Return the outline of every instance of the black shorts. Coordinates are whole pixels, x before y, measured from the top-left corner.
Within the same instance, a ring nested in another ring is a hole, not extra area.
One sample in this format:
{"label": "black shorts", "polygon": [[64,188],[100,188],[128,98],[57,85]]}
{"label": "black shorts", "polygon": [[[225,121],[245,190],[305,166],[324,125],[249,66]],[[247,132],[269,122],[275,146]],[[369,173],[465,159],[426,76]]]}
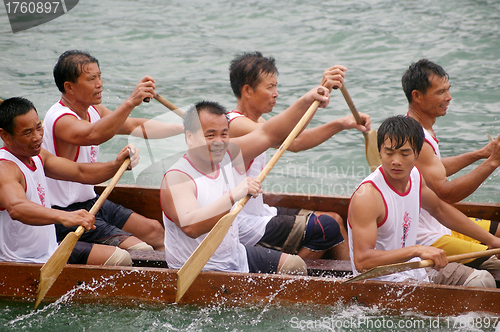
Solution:
{"label": "black shorts", "polygon": [[249,273],[268,273],[272,274],[277,272],[278,265],[282,253],[278,251],[266,248],[254,246],[245,246],[246,250],[249,269]]}
{"label": "black shorts", "polygon": [[[93,230],[84,232],[78,241],[82,241],[92,243],[103,243],[107,244],[106,241],[111,238],[120,238],[119,243],[132,235],[122,230],[123,227],[133,211],[110,201],[106,200],[103,205],[96,214],[95,221],[96,230]],[[56,206],[52,207],[56,209],[68,211],[73,211],[81,209],[90,210],[97,200],[98,197],[84,202],[74,203],[67,207],[63,208]],[[62,241],[69,232],[75,231],[77,227],[71,227],[69,228],[59,224],[56,224],[56,233],[58,242]]]}
{"label": "black shorts", "polygon": [[[316,216],[313,212],[309,216],[302,235],[298,239],[298,243],[293,247],[298,248],[304,247],[312,251],[323,251],[331,248],[344,241],[340,232],[340,228],[336,220],[327,215]],[[264,235],[257,244],[261,246],[293,254],[297,253],[298,249],[290,251],[283,248],[294,226],[298,222],[297,217],[301,209],[293,209],[277,207],[277,215],[270,219],[266,227]]]}
{"label": "black shorts", "polygon": [[68,264],[86,264],[88,259],[88,257],[93,246],[93,244],[85,242],[78,241],[75,245],[75,246],[68,260]]}

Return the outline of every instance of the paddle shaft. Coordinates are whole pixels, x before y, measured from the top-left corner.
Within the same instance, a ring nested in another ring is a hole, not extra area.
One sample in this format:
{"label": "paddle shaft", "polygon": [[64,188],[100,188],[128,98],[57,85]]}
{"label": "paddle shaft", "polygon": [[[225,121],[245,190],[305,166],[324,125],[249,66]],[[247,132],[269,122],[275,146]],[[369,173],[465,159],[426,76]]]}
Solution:
{"label": "paddle shaft", "polygon": [[[345,84],[342,84],[342,86],[340,89],[348,106],[350,109],[355,119],[357,124],[363,124],[360,116],[345,86]],[[367,138],[367,134],[363,132],[365,139]]]}
{"label": "paddle shaft", "polygon": [[[224,216],[218,221],[177,273],[177,283],[176,302],[179,302],[182,297],[223,240],[237,215],[243,208],[251,196],[248,195],[239,200],[233,210]],[[266,165],[257,178],[261,182],[263,181],[280,158],[316,111],[320,103],[318,100],[315,100],[302,117],[278,149],[276,153]],[[318,94],[324,94],[324,90],[319,87]]]}
{"label": "paddle shaft", "polygon": [[[320,102],[321,101],[315,100],[290,133],[285,140],[281,145],[273,156],[266,165],[257,178],[258,182],[263,182],[264,180],[281,157],[298,135],[309,120],[314,114],[319,106]],[[242,203],[243,207],[248,201],[251,196],[248,195],[237,203],[239,204]],[[318,89],[318,94],[324,94],[324,92]]]}
{"label": "paddle shaft", "polygon": [[[80,225],[75,232],[68,233],[56,250],[42,267],[40,271],[40,275],[35,304],[35,310],[48,291],[59,275],[67,262],[69,257],[75,246],[78,240],[86,229]],[[90,210],[89,213],[95,216],[97,212],[101,207],[127,168],[130,164],[130,158],[127,157],[122,164],[105,189],[101,194]]]}
{"label": "paddle shaft", "polygon": [[[405,271],[413,269],[430,267],[434,266],[434,262],[431,260],[424,260],[420,261],[415,261],[386,265],[373,268],[367,271],[345,281],[342,283],[347,283],[388,275],[394,273]],[[470,259],[489,256],[500,254],[500,248],[486,250],[456,255],[448,256],[448,262],[457,262]]]}
{"label": "paddle shaft", "polygon": [[184,114],[184,112],[178,108],[173,104],[163,97],[158,94],[156,94],[155,99],[163,105],[168,108],[176,114],[182,118]]}
{"label": "paddle shaft", "polygon": [[[368,133],[362,132],[365,140],[365,148],[366,158],[370,168],[372,172],[381,164],[381,160],[377,144],[377,134],[376,130],[372,129]],[[357,124],[363,124],[360,116],[344,84],[340,89],[355,119]]]}
{"label": "paddle shaft", "polygon": [[[500,254],[500,248],[494,248],[496,249],[492,249],[476,252],[472,252],[463,254],[448,256],[448,262],[457,262],[470,259],[489,256]],[[425,267],[434,266],[434,262],[431,260],[424,260],[422,261],[421,262],[421,267]]]}
{"label": "paddle shaft", "polygon": [[[185,113],[160,95],[156,94],[154,98],[169,109],[182,118],[184,114]],[[143,136],[146,141],[146,143],[149,155],[150,155],[151,163],[154,164],[154,160],[147,136],[146,131],[144,125],[141,125],[142,133],[143,131]],[[150,102],[150,98],[146,98],[142,101],[149,103]]]}
{"label": "paddle shaft", "polygon": [[[106,200],[109,195],[116,185],[127,168],[130,164],[130,158],[126,158],[103,192],[101,194],[97,200],[89,211],[89,213],[95,216]],[[79,226],[75,232],[79,236],[81,236],[85,230],[83,226]]]}

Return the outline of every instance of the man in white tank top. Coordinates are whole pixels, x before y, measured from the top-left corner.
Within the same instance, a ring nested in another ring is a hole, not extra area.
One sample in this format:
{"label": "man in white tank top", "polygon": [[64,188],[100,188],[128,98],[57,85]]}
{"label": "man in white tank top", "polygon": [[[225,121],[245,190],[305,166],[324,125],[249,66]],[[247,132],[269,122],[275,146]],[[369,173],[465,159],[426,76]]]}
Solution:
{"label": "man in white tank top", "polygon": [[[153,98],[155,94],[155,80],[149,76],[145,76],[136,86],[133,92],[119,107],[112,111],[101,104],[103,85],[98,61],[87,52],[72,50],[63,53],[54,68],[55,83],[62,94],[61,99],[47,112],[43,125],[46,130],[43,147],[55,155],[78,162],[94,162],[98,159],[99,145],[113,138],[115,134],[132,135],[146,138],[163,138],[182,133],[182,125],[165,123],[139,118],[129,117],[133,109],[141,104],[145,98]],[[130,247],[124,243],[130,233],[158,250],[163,250],[163,228],[157,220],[150,219],[107,201],[96,218],[96,223],[111,230],[90,236],[82,237],[82,241],[97,242],[101,243],[110,239],[125,248]],[[66,210],[91,207],[96,197],[93,186],[58,180],[49,180],[48,185],[54,194],[53,205]],[[56,226],[59,239],[72,230]],[[109,211],[116,216],[108,219],[104,217]],[[146,249],[151,247],[142,243],[137,249]]]}
{"label": "man in white tank top", "polygon": [[[46,182],[46,176],[92,184],[100,183],[112,177],[129,154],[128,148],[134,150],[133,146],[123,148],[116,160],[105,163],[79,164],[53,155],[41,147],[43,134],[42,124],[32,103],[24,98],[9,98],[0,104],[0,135],[5,145],[0,151],[0,175],[2,179],[0,187],[0,255],[0,261],[9,261],[45,263],[57,247],[54,224],[61,224],[67,227],[84,226],[88,231],[94,228],[94,216],[84,210],[69,212],[51,209],[51,194]],[[67,262],[83,264],[131,265],[130,255],[126,251],[110,246],[86,244],[78,242]],[[137,164],[138,156],[132,156],[132,165]]]}
{"label": "man in white tank top", "polygon": [[[240,178],[232,170],[234,166],[244,175],[244,163],[253,159],[271,146],[283,140],[293,128],[314,100],[321,100],[321,107],[328,105],[329,93],[321,97],[314,88],[303,96],[297,104],[268,122],[257,130],[248,135],[229,140],[229,127],[225,109],[219,103],[203,101],[198,103],[184,115],[185,136],[188,147],[187,154],[166,172],[161,185],[160,195],[165,231],[166,260],[170,267],[180,268],[220,218],[226,214],[236,202],[248,194],[256,196],[262,191],[260,182],[252,178]],[[244,272],[293,273],[307,274],[305,264],[299,256],[291,255],[260,247],[249,246],[245,248],[240,242],[238,230],[239,222],[235,220],[222,243],[208,262],[204,269]]]}
{"label": "man in white tank top", "polygon": [[[500,136],[479,150],[448,158],[441,158],[438,142],[433,126],[437,118],[445,115],[451,101],[450,86],[448,75],[442,67],[426,59],[421,59],[409,67],[402,78],[402,86],[409,103],[408,115],[418,121],[424,128],[426,137],[423,147],[416,164],[429,187],[442,199],[451,204],[461,201],[475,191],[497,168],[500,164]],[[444,250],[448,256],[489,249],[487,245],[478,240],[453,231],[442,225],[426,211],[422,211],[420,228],[417,242],[426,245],[431,245]],[[495,256],[491,256],[463,262],[472,267],[479,267],[485,269],[500,269],[500,260]],[[472,219],[476,224],[495,236],[500,237],[500,229],[497,221],[478,219]],[[449,181],[447,177],[481,159],[486,159],[483,163],[468,173]]]}
{"label": "man in white tank top", "polygon": [[[240,228],[240,236],[244,244],[265,246],[287,252],[297,253],[304,258],[321,258],[327,250],[333,258],[349,260],[348,247],[344,240],[347,236],[343,219],[337,213],[329,212],[301,210],[299,206],[295,209],[274,208],[263,203],[262,194],[250,201],[237,218],[243,221]],[[262,115],[272,111],[278,98],[277,85],[278,70],[272,57],[265,57],[259,52],[241,54],[232,60],[230,67],[230,80],[232,89],[237,101],[237,107],[230,113],[230,137],[237,137],[245,135],[261,126],[265,121]],[[292,143],[288,150],[295,152],[303,151],[318,146],[342,130],[355,128],[364,132],[369,132],[371,120],[367,114],[360,114],[365,125],[358,125],[352,115],[333,120],[320,126],[303,130]],[[321,84],[329,89],[341,87],[346,69],[344,66],[336,65],[326,70]],[[247,164],[247,176],[254,177],[259,174],[267,161],[264,153]]]}
{"label": "man in white tank top", "polygon": [[[500,240],[476,225],[469,228],[470,220],[455,208],[439,199],[434,192],[427,187],[418,170],[415,163],[424,141],[424,135],[420,124],[413,119],[405,116],[396,116],[385,120],[378,129],[378,146],[383,164],[366,178],[352,195],[348,212],[349,245],[351,253],[351,262],[354,274],[377,266],[404,262],[413,259],[432,259],[439,270],[438,274],[430,277],[433,283],[486,287],[496,287],[494,278],[486,270],[479,271],[457,263],[447,263],[446,253],[441,249],[416,244],[419,220],[420,207],[426,210],[446,226],[452,225],[458,231],[467,231],[468,235],[479,238],[492,247],[500,247]],[[381,277],[382,280],[401,281],[410,279],[427,281],[425,271],[418,269]]]}

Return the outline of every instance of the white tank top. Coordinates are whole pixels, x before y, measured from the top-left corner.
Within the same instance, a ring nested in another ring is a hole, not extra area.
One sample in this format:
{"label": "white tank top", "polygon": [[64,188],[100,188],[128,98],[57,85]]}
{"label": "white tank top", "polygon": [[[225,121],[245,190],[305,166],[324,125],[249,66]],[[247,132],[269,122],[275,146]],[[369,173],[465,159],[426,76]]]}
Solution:
{"label": "white tank top", "polygon": [[[39,263],[45,263],[52,254],[57,248],[55,229],[54,225],[33,226],[25,224],[17,220],[13,220],[5,209],[0,209],[0,261],[9,261]],[[38,156],[32,158],[36,167],[31,167],[26,165],[3,147],[0,151],[0,160],[9,160],[15,163],[20,169],[24,176],[26,184],[26,195],[28,200],[49,208],[51,207],[49,198],[47,194],[47,187],[45,175],[41,158]]]}
{"label": "white tank top", "polygon": [[[440,238],[445,235],[451,235],[451,230],[443,225],[433,217],[426,210],[422,209],[420,217],[419,229],[417,237],[417,243],[423,245],[430,246]],[[425,141],[430,144],[439,159],[441,159],[440,152],[437,139],[434,138],[428,131],[424,129]]]}
{"label": "white tank top", "polygon": [[[51,200],[52,204],[61,207],[65,207],[77,202],[84,202],[95,197],[94,186],[75,182],[58,180],[47,178],[48,187],[51,194]],[[65,106],[59,101],[50,108],[45,117],[43,122],[44,134],[42,146],[54,155],[59,156],[55,143],[54,132],[54,128],[57,121],[64,115],[72,115],[81,120],[79,116],[69,108]],[[78,147],[78,151],[76,157],[73,161],[81,163],[91,163],[97,161],[99,150],[99,146],[94,145],[92,146],[82,146]],[[92,105],[88,110],[89,122],[94,123],[100,119],[100,115]]]}
{"label": "white tank top", "polygon": [[[239,228],[240,242],[246,245],[255,245],[264,235],[267,224],[271,218],[277,215],[277,209],[268,205],[263,203],[263,195],[261,194],[255,198],[251,198],[236,218],[239,224]],[[263,152],[250,163],[246,173],[247,177],[257,178],[266,165],[266,152]],[[234,110],[228,113],[229,123],[237,117],[245,117],[240,113]],[[235,168],[234,172],[238,172]]]}
{"label": "white tank top", "polygon": [[[382,167],[379,167],[364,180],[360,185],[367,183],[371,183],[380,193],[383,199],[386,211],[386,219],[377,227],[377,238],[375,249],[380,250],[393,250],[415,245],[417,235],[420,211],[421,179],[420,173],[415,166],[410,173],[410,187],[407,192],[403,193],[398,192],[387,182],[383,173]],[[409,278],[418,280],[424,277],[426,270],[420,269],[393,274],[386,276],[377,278],[378,280],[395,281],[402,281]],[[348,222],[348,236],[352,270],[355,275],[359,274],[355,268],[354,261],[352,238],[352,229]],[[411,260],[420,260],[418,257]]]}
{"label": "white tank top", "polygon": [[[189,176],[196,186],[196,196],[199,207],[204,207],[211,204],[235,187],[235,182],[233,176],[231,158],[227,152],[221,163],[217,165],[217,171],[215,177],[210,177],[203,173],[198,171],[185,156],[173,165],[167,172],[176,171],[184,173]],[[235,220],[218,248],[206,264],[203,270],[208,270],[242,272],[247,272],[249,271],[245,247],[239,242],[238,227],[237,219]],[[208,233],[200,236],[194,239],[187,236],[163,211],[163,220],[165,227],[165,248],[166,260],[170,268],[181,268]],[[226,182],[224,174],[221,170],[222,164],[228,181]]]}

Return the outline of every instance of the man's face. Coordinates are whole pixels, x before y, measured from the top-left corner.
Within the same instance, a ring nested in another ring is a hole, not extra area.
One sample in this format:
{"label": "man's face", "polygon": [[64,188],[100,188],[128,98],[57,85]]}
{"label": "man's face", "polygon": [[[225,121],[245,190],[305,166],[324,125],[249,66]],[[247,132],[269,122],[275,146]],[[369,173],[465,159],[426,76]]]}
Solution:
{"label": "man's face", "polygon": [[450,83],[446,77],[439,77],[436,75],[432,75],[430,78],[431,86],[423,96],[422,94],[422,102],[421,106],[424,111],[429,115],[435,117],[444,116],[450,103],[452,99],[450,92]]}
{"label": "man's face", "polygon": [[382,145],[380,151],[383,169],[385,175],[395,180],[408,180],[410,173],[416,162],[417,156],[413,150],[409,142],[405,142],[403,146],[396,150],[391,139],[387,138]]}
{"label": "man's face", "polygon": [[213,114],[205,111],[201,111],[199,117],[201,125],[201,129],[200,129],[194,133],[190,133],[188,140],[188,143],[190,151],[195,153],[204,160],[208,162],[209,161],[214,164],[220,163],[226,153],[229,142],[229,129],[227,120],[225,116]]}
{"label": "man's face", "polygon": [[251,95],[249,102],[252,106],[252,108],[257,109],[262,114],[271,112],[276,103],[276,100],[278,96],[277,87],[277,78],[276,74],[265,74],[261,73],[260,76],[261,80],[255,89],[249,88]]}
{"label": "man's face", "polygon": [[15,127],[14,128],[14,134],[10,135],[4,132],[2,137],[6,144],[6,146],[10,151],[21,159],[26,158],[28,159],[39,154],[41,150],[41,146],[43,137],[43,129],[42,124],[35,110],[33,110],[23,115],[17,116],[14,120]]}
{"label": "man's face", "polygon": [[84,104],[93,105],[101,104],[102,100],[103,83],[101,77],[101,71],[96,63],[92,63],[85,65],[82,69],[82,74],[79,76],[76,84],[70,83],[72,85],[76,100]]}

